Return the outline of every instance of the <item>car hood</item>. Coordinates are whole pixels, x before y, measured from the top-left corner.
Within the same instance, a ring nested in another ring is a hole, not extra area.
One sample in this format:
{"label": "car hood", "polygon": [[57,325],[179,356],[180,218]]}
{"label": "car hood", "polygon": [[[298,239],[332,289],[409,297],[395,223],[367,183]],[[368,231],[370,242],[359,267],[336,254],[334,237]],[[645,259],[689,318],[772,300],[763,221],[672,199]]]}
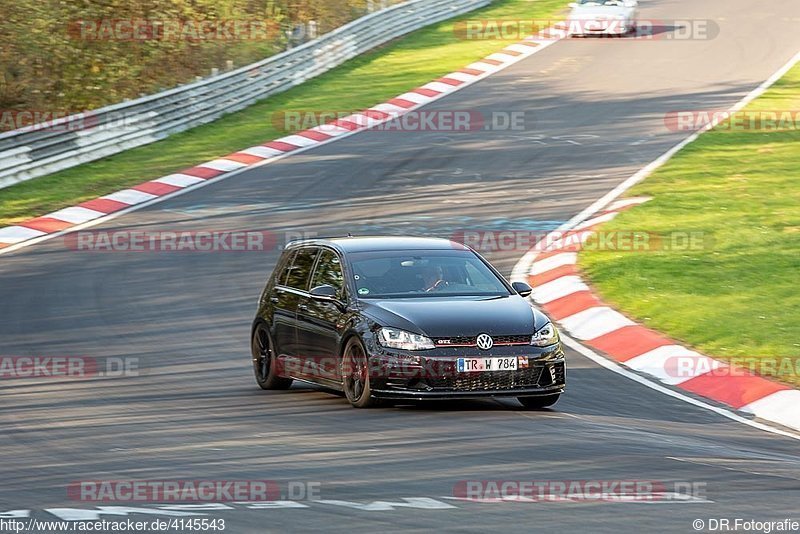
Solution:
{"label": "car hood", "polygon": [[433,297],[400,299],[366,300],[360,301],[364,313],[382,326],[398,328],[432,337],[476,336],[482,332],[493,336],[502,335],[520,335],[532,333],[547,322],[547,318],[540,312],[532,308],[525,299],[516,295],[502,297]]}
{"label": "car hood", "polygon": [[594,19],[597,17],[615,18],[619,16],[629,17],[633,14],[634,10],[633,8],[621,6],[608,6],[600,5],[596,6],[588,5],[575,7],[570,14],[570,19],[582,20],[589,19]]}

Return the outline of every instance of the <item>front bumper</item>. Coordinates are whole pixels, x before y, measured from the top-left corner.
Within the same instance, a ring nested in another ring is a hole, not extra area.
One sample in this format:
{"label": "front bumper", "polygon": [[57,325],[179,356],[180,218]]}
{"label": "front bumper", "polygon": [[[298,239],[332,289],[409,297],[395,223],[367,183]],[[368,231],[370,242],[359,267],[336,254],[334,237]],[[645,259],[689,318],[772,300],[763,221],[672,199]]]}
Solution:
{"label": "front bumper", "polygon": [[[378,347],[370,347],[370,381],[373,395],[378,398],[407,399],[440,399],[531,396],[563,393],[566,386],[566,364],[562,347],[559,343],[549,347],[516,346],[496,347],[489,351],[482,351],[476,348],[439,348],[428,351],[391,351]],[[457,372],[457,359],[463,357],[504,357],[517,356],[520,368],[514,371],[503,371],[463,373]]]}
{"label": "front bumper", "polygon": [[511,397],[525,397],[540,396],[563,393],[565,387],[546,388],[526,388],[511,390],[490,390],[478,392],[450,391],[412,391],[396,389],[376,390],[372,390],[373,395],[378,398],[385,399],[426,400],[448,400],[486,398]]}

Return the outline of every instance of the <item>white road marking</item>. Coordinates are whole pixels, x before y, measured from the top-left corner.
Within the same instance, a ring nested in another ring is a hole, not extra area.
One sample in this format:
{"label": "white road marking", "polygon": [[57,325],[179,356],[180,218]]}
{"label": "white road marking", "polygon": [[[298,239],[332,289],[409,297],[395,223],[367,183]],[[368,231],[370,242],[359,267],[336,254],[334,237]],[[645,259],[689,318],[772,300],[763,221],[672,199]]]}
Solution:
{"label": "white road marking", "polygon": [[53,218],[74,224],[78,224],[86,222],[105,215],[105,213],[98,211],[78,206],[73,206],[56,211],[43,216]]}
{"label": "white road marking", "polygon": [[447,78],[453,79],[465,82],[472,81],[475,77],[475,75],[465,73],[461,72],[454,72],[447,75]]}
{"label": "white road marking", "polygon": [[[561,277],[557,279],[533,288],[533,292],[534,298],[537,302],[545,304],[566,296],[579,291],[586,291],[590,289],[578,276],[571,275]],[[515,280],[519,282],[525,280]]]}
{"label": "white road marking", "polygon": [[698,376],[720,368],[729,367],[723,363],[679,345],[667,345],[659,347],[625,362],[626,366],[637,371],[652,375],[664,383],[671,385],[678,385]]}
{"label": "white road marking", "polygon": [[202,163],[197,166],[209,168],[226,172],[242,168],[247,166],[246,164],[239,162],[222,158]]}
{"label": "white road marking", "polygon": [[754,414],[757,417],[771,420],[788,427],[793,428],[800,428],[800,391],[796,390],[781,390],[751,403],[741,408],[741,411]]}
{"label": "white road marking", "polygon": [[309,129],[309,131],[313,131],[321,133],[326,135],[333,136],[338,136],[346,134],[350,132],[350,130],[346,128],[329,123],[317,126]]}
{"label": "white road marking", "polygon": [[320,144],[320,142],[310,138],[298,135],[290,135],[277,139],[276,141],[290,144],[299,147],[307,147]]}
{"label": "white road marking", "polygon": [[617,311],[605,306],[600,306],[587,309],[565,318],[559,321],[562,326],[573,336],[581,340],[591,340],[619,329],[625,326],[630,326],[635,325],[635,323]]}
{"label": "white road marking", "polygon": [[534,263],[531,273],[533,275],[537,275],[565,265],[574,265],[577,260],[577,253],[573,252],[564,252],[544,259],[538,262]]}
{"label": "white road marking", "polygon": [[16,243],[40,236],[49,235],[45,232],[21,226],[14,225],[16,226],[11,226],[0,228],[0,243]]}
{"label": "white road marking", "polygon": [[264,146],[254,146],[244,150],[238,151],[244,154],[253,155],[258,157],[269,158],[285,154],[285,152],[280,150]]}
{"label": "white road marking", "polygon": [[200,178],[184,174],[175,173],[152,181],[183,188],[192,185],[205,181],[201,178]]}
{"label": "white road marking", "polygon": [[314,502],[345,507],[365,511],[390,511],[396,508],[411,508],[431,510],[450,509],[457,507],[431,498],[424,497],[422,498],[403,498],[403,502],[375,501],[368,503],[361,503],[339,500],[318,500]]}
{"label": "white road marking", "polygon": [[456,86],[440,82],[433,81],[435,82],[430,82],[420,87],[428,89],[442,93],[449,93],[455,90]]}
{"label": "white road marking", "polygon": [[115,201],[130,205],[134,205],[146,202],[158,198],[159,196],[132,189],[126,189],[101,197],[101,198]]}
{"label": "white road marking", "polygon": [[[426,103],[432,98],[419,93],[411,92],[400,94],[397,98],[413,102],[417,104],[421,104]],[[470,76],[470,78],[474,78],[474,76]]]}
{"label": "white road marking", "polygon": [[503,63],[510,62],[508,61],[512,61],[517,57],[512,55],[501,52],[497,52],[485,57],[488,59],[499,61]]}

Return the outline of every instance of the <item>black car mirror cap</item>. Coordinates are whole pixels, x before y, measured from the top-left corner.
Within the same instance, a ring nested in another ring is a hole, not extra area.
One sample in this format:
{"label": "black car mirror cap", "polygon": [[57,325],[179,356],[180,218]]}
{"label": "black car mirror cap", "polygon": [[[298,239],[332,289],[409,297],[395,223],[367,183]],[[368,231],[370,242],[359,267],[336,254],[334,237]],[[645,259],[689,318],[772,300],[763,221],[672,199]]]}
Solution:
{"label": "black car mirror cap", "polygon": [[311,289],[309,293],[310,297],[315,300],[325,302],[330,302],[336,305],[340,310],[344,311],[346,307],[345,304],[340,301],[338,297],[338,290],[334,287],[328,284],[322,284],[324,285],[317,286]]}
{"label": "black car mirror cap", "polygon": [[523,282],[513,282],[512,287],[520,296],[524,297],[528,297],[532,292],[532,288],[527,284]]}
{"label": "black car mirror cap", "polygon": [[315,287],[310,290],[311,297],[320,300],[336,300],[338,293],[336,289],[331,285],[327,284],[323,284]]}

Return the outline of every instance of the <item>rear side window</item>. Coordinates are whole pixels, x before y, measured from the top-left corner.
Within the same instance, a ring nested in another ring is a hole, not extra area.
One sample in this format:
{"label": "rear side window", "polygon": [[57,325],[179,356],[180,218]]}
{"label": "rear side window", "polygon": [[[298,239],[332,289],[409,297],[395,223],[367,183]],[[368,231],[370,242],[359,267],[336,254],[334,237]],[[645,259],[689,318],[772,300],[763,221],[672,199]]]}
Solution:
{"label": "rear side window", "polygon": [[301,248],[296,254],[289,270],[285,285],[292,288],[300,290],[307,290],[308,284],[312,268],[318,252],[318,248],[309,248]]}
{"label": "rear side window", "polygon": [[326,284],[330,285],[337,289],[337,294],[341,299],[343,296],[343,275],[339,258],[332,250],[322,249],[312,281],[311,288]]}
{"label": "rear side window", "polygon": [[285,251],[282,255],[277,265],[274,280],[277,285],[286,285],[286,280],[295,255],[296,251]]}

